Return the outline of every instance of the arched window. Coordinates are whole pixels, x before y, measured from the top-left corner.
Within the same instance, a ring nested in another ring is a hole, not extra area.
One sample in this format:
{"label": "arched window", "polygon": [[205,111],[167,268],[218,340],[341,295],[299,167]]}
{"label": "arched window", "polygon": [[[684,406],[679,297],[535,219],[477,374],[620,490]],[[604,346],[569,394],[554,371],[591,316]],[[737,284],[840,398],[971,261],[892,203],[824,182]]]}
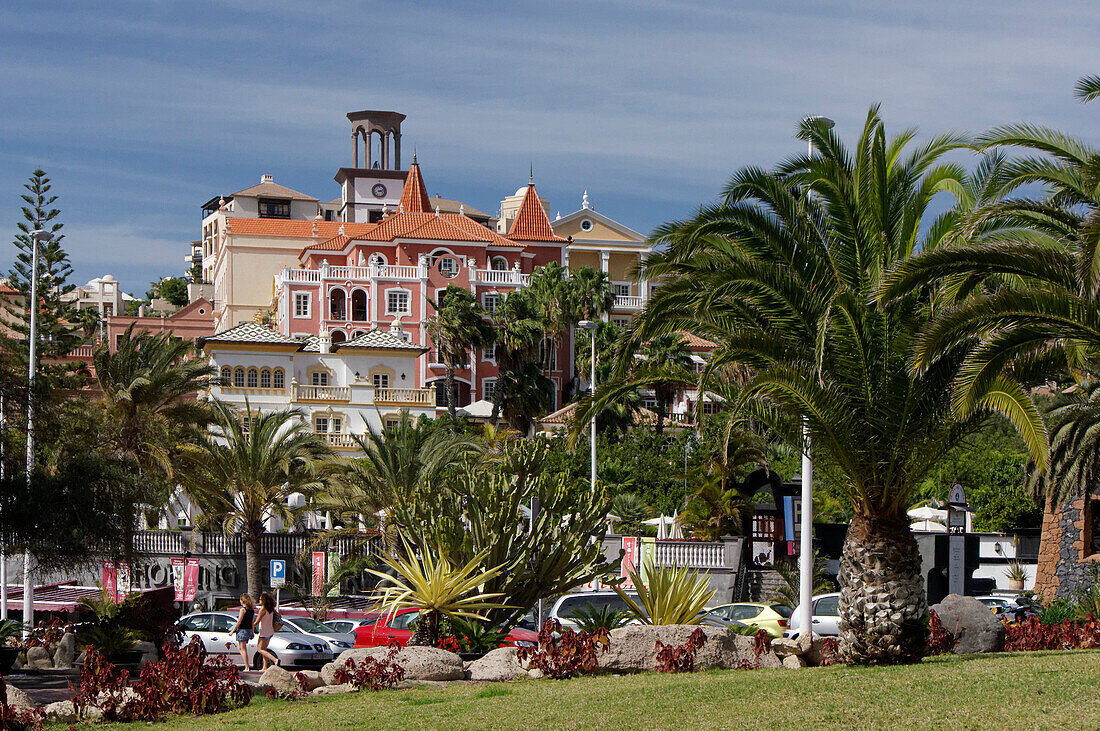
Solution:
{"label": "arched window", "polygon": [[496,256],[491,259],[491,270],[501,271],[509,269],[508,261],[502,256]]}
{"label": "arched window", "polygon": [[232,378],[232,369],[228,366],[223,366],[221,369],[221,378],[225,385],[227,385],[231,382]]}
{"label": "arched window", "polygon": [[332,344],[336,344],[345,342],[347,338],[344,332],[340,330],[334,330],[331,334],[331,340]]}
{"label": "arched window", "polygon": [[445,249],[439,249],[432,253],[430,260],[432,265],[436,266],[443,275],[448,278],[454,278],[458,273],[458,269],[459,265],[457,260],[450,252]]}
{"label": "arched window", "polygon": [[234,387],[240,388],[244,387],[245,383],[245,369],[242,367],[237,367],[234,372],[234,376],[233,383]]}
{"label": "arched window", "polygon": [[273,372],[273,388],[277,389],[281,389],[285,388],[285,376],[283,368],[276,368]]}
{"label": "arched window", "polygon": [[341,289],[334,289],[330,294],[330,318],[336,320],[346,320],[346,293]]}
{"label": "arched window", "polygon": [[253,367],[247,370],[247,388],[254,388],[258,387],[258,369]]}
{"label": "arched window", "polygon": [[367,296],[365,291],[361,289],[355,289],[352,293],[351,297],[352,309],[352,320],[362,322],[367,320]]}
{"label": "arched window", "polygon": [[271,371],[267,368],[263,368],[260,372],[260,388],[271,388]]}

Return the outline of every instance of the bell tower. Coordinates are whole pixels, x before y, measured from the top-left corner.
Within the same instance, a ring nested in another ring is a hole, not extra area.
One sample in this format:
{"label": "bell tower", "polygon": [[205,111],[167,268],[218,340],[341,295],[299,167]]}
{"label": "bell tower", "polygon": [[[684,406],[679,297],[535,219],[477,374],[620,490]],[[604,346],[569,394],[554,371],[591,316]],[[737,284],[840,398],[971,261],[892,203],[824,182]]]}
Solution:
{"label": "bell tower", "polygon": [[[404,114],[392,111],[363,110],[346,114],[352,126],[352,136],[354,153],[353,168],[359,169],[401,170],[401,123],[406,118]],[[375,134],[379,136],[379,159],[374,161],[372,151],[372,141]],[[360,143],[364,148],[362,157],[364,165],[360,168]]]}

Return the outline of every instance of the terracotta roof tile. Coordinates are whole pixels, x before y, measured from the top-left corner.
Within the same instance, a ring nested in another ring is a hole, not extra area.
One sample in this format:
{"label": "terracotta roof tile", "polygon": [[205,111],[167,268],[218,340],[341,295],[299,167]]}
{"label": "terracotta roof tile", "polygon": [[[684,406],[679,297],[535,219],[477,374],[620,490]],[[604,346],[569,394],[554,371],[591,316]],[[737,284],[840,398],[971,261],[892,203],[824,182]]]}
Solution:
{"label": "terracotta roof tile", "polygon": [[393,241],[400,238],[464,242],[479,242],[491,245],[514,248],[522,245],[505,239],[489,229],[464,215],[455,214],[413,213],[406,213],[391,214],[368,231],[352,237],[357,240],[374,241]]}
{"label": "terracotta roof tile", "polygon": [[[538,422],[542,424],[567,424],[574,416],[578,403],[573,402],[558,410],[539,419]],[[656,425],[656,414],[652,411],[643,407],[639,407],[634,414],[634,422],[649,425]]]}
{"label": "terracotta roof tile", "polygon": [[234,218],[226,218],[227,225],[231,234],[266,236],[280,236],[298,238],[311,238],[316,225],[319,241],[327,241],[339,235],[341,227],[347,235],[354,236],[369,230],[377,225],[372,223],[347,223],[333,221],[257,218]]}
{"label": "terracotta roof tile", "polygon": [[427,213],[433,211],[420,171],[419,165],[414,161],[410,166],[405,182],[400,201],[400,210],[409,213]]}
{"label": "terracotta roof tile", "polygon": [[565,240],[554,233],[534,185],[530,183],[527,188],[513,224],[507,236],[509,240],[530,241],[543,241],[564,242]]}
{"label": "terracotta roof tile", "polygon": [[261,182],[261,183],[237,192],[232,195],[235,197],[257,197],[286,199],[306,201],[317,201],[318,199],[273,182]]}
{"label": "terracotta roof tile", "polygon": [[677,333],[685,343],[689,349],[700,350],[712,350],[718,347],[716,343],[701,337],[685,331],[678,331]]}

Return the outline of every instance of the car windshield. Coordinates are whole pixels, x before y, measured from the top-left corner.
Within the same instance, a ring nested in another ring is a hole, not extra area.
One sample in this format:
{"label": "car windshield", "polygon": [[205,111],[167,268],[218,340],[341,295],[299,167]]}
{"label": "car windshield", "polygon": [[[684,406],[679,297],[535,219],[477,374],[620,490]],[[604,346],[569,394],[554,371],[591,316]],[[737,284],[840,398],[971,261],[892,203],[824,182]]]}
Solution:
{"label": "car windshield", "polygon": [[332,633],[336,630],[323,623],[308,617],[296,617],[292,618],[288,618],[292,624],[304,632],[317,633]]}

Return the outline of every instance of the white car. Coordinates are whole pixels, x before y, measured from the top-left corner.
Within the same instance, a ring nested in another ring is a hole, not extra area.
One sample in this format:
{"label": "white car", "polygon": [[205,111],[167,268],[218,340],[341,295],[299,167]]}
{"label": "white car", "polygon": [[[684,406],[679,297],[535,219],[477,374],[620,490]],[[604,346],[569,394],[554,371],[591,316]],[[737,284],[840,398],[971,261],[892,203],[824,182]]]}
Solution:
{"label": "white car", "polygon": [[[577,629],[577,624],[574,620],[574,614],[579,610],[601,609],[608,606],[611,610],[623,611],[627,610],[627,605],[619,595],[614,592],[584,592],[561,596],[554,604],[546,619],[557,619],[563,628]],[[632,592],[627,592],[628,596],[637,603],[638,595]]]}
{"label": "white car", "polygon": [[[195,637],[199,637],[209,655],[225,655],[236,664],[241,664],[236,637],[229,631],[237,621],[237,615],[225,612],[199,612],[182,617],[177,624],[184,636],[184,645]],[[335,654],[327,641],[294,631],[287,631],[285,626],[282,631],[276,632],[269,643],[269,650],[278,657],[281,666],[291,666],[318,667],[332,661]],[[257,651],[257,639],[255,635],[246,645],[251,669],[260,669],[264,659]]]}
{"label": "white car", "polygon": [[[824,636],[835,636],[840,635],[838,606],[840,593],[830,593],[813,597],[812,604],[812,633]],[[802,630],[800,626],[800,607],[796,607],[789,620],[789,626],[783,636],[789,638],[794,638],[799,636]]]}
{"label": "white car", "polygon": [[354,635],[342,632],[310,617],[293,617],[280,615],[283,624],[282,631],[296,631],[327,643],[334,654],[338,655],[345,650],[354,646],[355,640]]}
{"label": "white car", "polygon": [[368,618],[362,619],[347,619],[327,620],[323,623],[332,628],[337,632],[347,634],[353,637],[356,629],[361,626],[367,626],[375,624],[379,615],[375,612],[372,616],[368,614]]}

